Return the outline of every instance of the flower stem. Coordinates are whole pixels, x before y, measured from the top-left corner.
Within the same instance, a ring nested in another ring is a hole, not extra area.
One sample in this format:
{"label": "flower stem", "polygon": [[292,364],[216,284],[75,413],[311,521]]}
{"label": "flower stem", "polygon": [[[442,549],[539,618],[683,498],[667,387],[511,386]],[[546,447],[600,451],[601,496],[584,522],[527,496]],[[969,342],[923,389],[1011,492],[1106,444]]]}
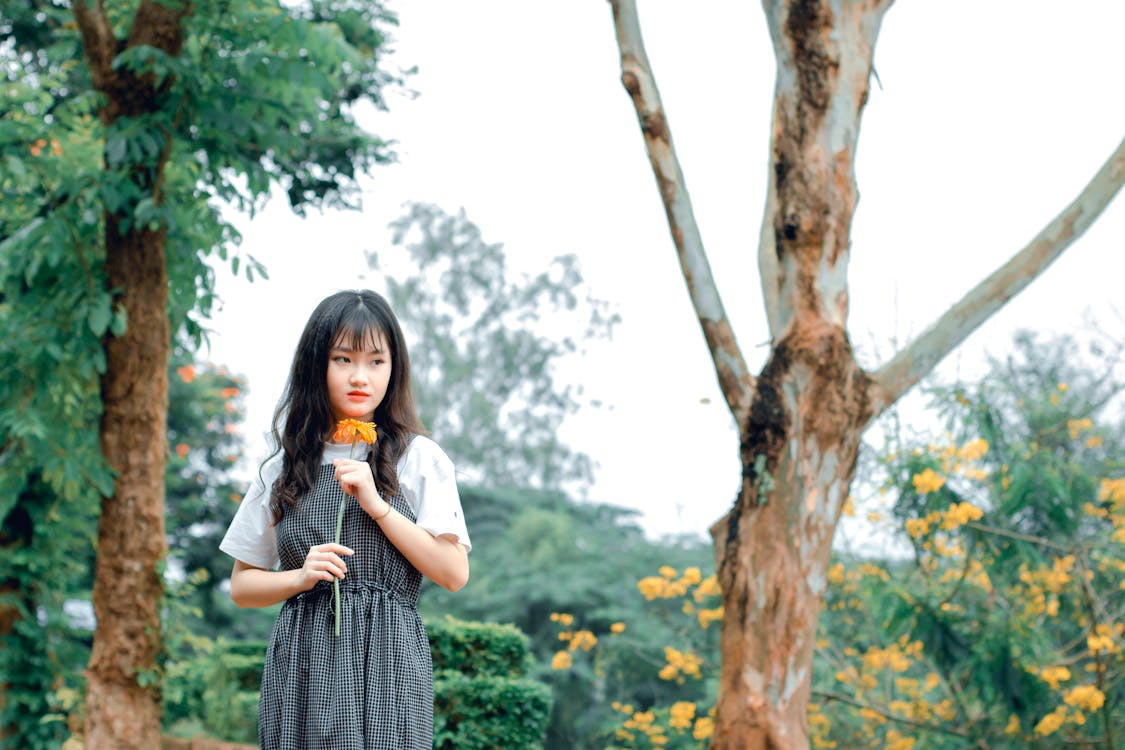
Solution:
{"label": "flower stem", "polygon": [[[335,616],[334,635],[338,637],[340,633],[340,605],[339,578],[333,578],[334,600],[334,614]],[[335,533],[335,542],[338,546],[341,543],[342,527],[348,496],[346,492],[340,501],[337,517]],[[355,446],[358,441],[358,436],[353,438],[349,451],[349,461],[353,456]]]}

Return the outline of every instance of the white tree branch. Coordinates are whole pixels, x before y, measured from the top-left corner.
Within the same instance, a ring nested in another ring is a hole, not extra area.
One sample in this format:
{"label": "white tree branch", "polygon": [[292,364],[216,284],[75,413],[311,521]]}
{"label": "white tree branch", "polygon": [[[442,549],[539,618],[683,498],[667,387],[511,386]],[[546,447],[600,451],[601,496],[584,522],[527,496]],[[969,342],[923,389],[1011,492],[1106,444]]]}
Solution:
{"label": "white tree branch", "polygon": [[1125,183],[1125,139],[1073,202],[1039,233],[1029,244],[951,307],[933,324],[873,375],[873,418],[883,412],[985,321],[1040,274],[1090,226],[1109,204]]}
{"label": "white tree branch", "polygon": [[710,351],[722,392],[732,413],[740,424],[749,407],[754,383],[734,336],[711,271],[660,98],[643,43],[635,0],[610,0],[621,58],[622,82],[633,102],[644,137],[646,148],[665,209],[670,230],[690,296]]}

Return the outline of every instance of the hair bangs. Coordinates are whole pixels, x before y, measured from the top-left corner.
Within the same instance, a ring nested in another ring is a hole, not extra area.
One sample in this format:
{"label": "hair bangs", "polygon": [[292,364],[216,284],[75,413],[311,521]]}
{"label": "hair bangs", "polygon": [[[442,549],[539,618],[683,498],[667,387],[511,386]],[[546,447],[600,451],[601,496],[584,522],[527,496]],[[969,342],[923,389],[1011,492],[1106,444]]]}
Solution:
{"label": "hair bangs", "polygon": [[342,314],[330,347],[358,351],[385,350],[389,343],[387,322],[381,319],[377,312],[365,305],[361,299],[357,299],[357,303],[348,307]]}

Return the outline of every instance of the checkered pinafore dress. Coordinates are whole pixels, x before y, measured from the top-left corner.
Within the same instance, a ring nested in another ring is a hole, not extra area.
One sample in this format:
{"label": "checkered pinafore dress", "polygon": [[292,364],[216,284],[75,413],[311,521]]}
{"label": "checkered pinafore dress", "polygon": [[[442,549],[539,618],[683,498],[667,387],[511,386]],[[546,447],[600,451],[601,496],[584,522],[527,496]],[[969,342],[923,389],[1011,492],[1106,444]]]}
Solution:
{"label": "checkered pinafore dress", "polygon": [[[345,558],[348,573],[340,583],[341,607],[340,636],[334,636],[333,584],[321,581],[312,589],[285,601],[272,633],[265,660],[259,707],[259,745],[265,750],[432,750],[433,712],[432,666],[427,635],[417,609],[421,577],[353,498],[348,498],[341,541],[356,554]],[[309,547],[333,541],[339,503],[343,495],[330,464],[321,466],[314,488],[284,515],[276,530],[282,570],[301,568]],[[415,521],[415,512],[400,494],[390,500],[396,511]]]}

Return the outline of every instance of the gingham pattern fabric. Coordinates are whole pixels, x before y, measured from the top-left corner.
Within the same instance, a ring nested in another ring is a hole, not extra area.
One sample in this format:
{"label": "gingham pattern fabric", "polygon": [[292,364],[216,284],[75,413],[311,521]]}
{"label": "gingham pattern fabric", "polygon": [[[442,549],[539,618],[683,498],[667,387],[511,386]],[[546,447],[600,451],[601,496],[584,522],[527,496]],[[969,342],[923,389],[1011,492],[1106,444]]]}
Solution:
{"label": "gingham pattern fabric", "polygon": [[[340,583],[341,605],[340,636],[334,636],[333,584],[325,582],[283,603],[266,654],[259,708],[259,745],[265,750],[432,750],[433,712],[432,664],[426,632],[417,610],[421,577],[353,498],[347,499],[341,542],[356,553],[346,558],[347,574]],[[339,503],[344,496],[330,464],[321,466],[314,489],[283,517],[276,530],[282,570],[301,568],[309,547],[333,541]],[[405,498],[396,495],[390,502],[398,512],[414,520],[414,514]]]}

